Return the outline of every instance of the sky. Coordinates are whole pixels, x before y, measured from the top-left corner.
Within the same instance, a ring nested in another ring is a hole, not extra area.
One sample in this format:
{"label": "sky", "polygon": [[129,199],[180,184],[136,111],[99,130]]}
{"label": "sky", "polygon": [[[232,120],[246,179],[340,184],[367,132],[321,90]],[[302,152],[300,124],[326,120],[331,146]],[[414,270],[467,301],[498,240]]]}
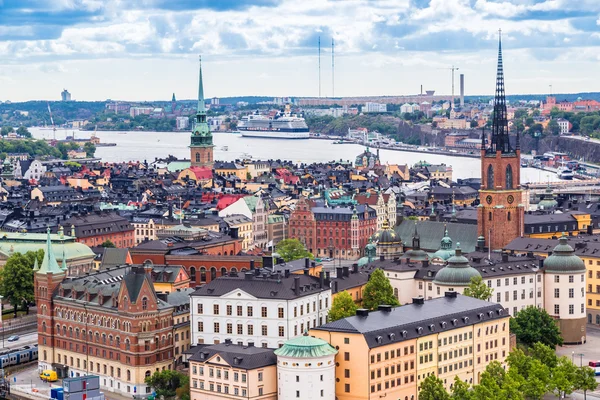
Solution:
{"label": "sky", "polygon": [[[168,100],[174,92],[178,99],[197,98],[198,57],[201,53],[206,98],[246,95],[315,97],[319,95],[318,38],[321,42],[321,96],[342,96],[416,94],[422,88],[449,95],[452,89],[451,66],[459,67],[455,79],[458,94],[458,74],[464,73],[466,95],[490,95],[494,90],[497,52],[498,30],[502,29],[503,50],[507,94],[573,93],[600,90],[598,75],[600,60],[600,0],[0,0],[0,101],[58,100],[63,89],[68,89],[75,100]],[[331,41],[335,42],[335,79],[332,85]]]}

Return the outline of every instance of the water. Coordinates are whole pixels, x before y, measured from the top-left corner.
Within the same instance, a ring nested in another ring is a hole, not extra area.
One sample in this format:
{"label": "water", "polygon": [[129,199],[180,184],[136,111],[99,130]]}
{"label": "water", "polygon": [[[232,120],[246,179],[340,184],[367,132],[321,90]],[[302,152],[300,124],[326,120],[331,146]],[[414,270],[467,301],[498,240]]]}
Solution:
{"label": "water", "polygon": [[[286,140],[280,139],[246,138],[238,134],[214,132],[213,136],[215,145],[214,156],[215,160],[230,161],[241,158],[245,153],[250,154],[255,159],[283,159],[295,162],[326,162],[334,160],[353,160],[366,148],[356,144],[333,144],[333,141],[312,139],[304,140]],[[98,131],[96,134],[103,143],[117,143],[117,147],[97,147],[96,156],[107,162],[152,161],[156,158],[166,158],[169,154],[181,159],[190,157],[189,149],[190,133],[186,132]],[[480,160],[472,158],[398,151],[382,149],[379,154],[382,163],[413,165],[419,161],[425,160],[430,163],[451,165],[453,169],[453,178],[480,178]],[[531,168],[521,168],[521,183],[554,181],[559,180],[555,174]],[[74,133],[76,138],[89,138],[92,133],[87,131],[57,130],[56,139],[62,139]],[[53,138],[53,131],[31,127],[29,130],[35,138]],[[228,151],[222,150],[223,146],[228,146]]]}

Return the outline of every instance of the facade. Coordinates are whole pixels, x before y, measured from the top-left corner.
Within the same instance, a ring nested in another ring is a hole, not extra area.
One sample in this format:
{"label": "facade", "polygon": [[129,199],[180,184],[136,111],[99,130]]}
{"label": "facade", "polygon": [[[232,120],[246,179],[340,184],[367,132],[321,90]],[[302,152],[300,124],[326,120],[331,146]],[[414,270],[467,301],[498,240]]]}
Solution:
{"label": "facade", "polygon": [[300,275],[292,274],[288,270],[281,274],[272,274],[256,269],[240,275],[221,277],[199,288],[191,296],[192,318],[192,342],[198,344],[224,343],[228,339],[237,344],[253,343],[260,347],[276,348],[282,346],[286,340],[300,335],[306,330],[325,323],[331,303],[331,290],[324,280],[323,275],[316,277],[305,274]]}
{"label": "facade", "polygon": [[419,383],[432,374],[439,376],[448,390],[456,374],[469,384],[479,384],[480,375],[490,361],[496,360],[503,363],[509,351],[509,315],[500,305],[460,295],[455,292],[447,292],[445,296],[432,300],[415,299],[413,303],[398,307],[382,306],[376,311],[358,310],[356,315],[311,329],[310,334],[327,342],[338,350],[336,357],[336,395],[339,400],[378,399],[383,396],[395,399],[417,399]]}
{"label": "facade", "polygon": [[230,340],[224,343],[209,345],[197,345],[195,353],[189,358],[190,368],[190,400],[252,399],[261,400],[277,400],[277,359],[272,349],[256,347],[252,345],[246,346],[234,345]]}
{"label": "facade", "polygon": [[174,350],[173,333],[180,328],[173,323],[175,315],[186,302],[187,294],[180,295],[173,305],[168,303],[168,296],[156,292],[153,286],[151,268],[136,267],[118,268],[93,273],[80,278],[65,280],[66,265],[58,266],[48,233],[47,248],[42,265],[34,270],[34,284],[36,302],[38,309],[39,370],[54,369],[62,377],[92,374],[100,376],[100,385],[103,390],[127,396],[151,393],[151,388],[145,384],[144,379],[157,371],[173,368]]}
{"label": "facade", "polygon": [[361,111],[364,113],[370,113],[374,112],[376,113],[387,112],[387,104],[384,104],[372,102],[367,102],[366,101],[365,106],[362,107]]}
{"label": "facade", "polygon": [[223,217],[223,221],[227,224],[229,228],[236,228],[238,233],[238,237],[242,239],[242,249],[244,252],[252,248],[254,244],[253,229],[253,223],[252,219],[245,216],[241,214],[234,214]]}
{"label": "facade", "polygon": [[199,77],[199,91],[198,106],[196,115],[194,128],[192,134],[190,147],[191,165],[193,167],[207,167],[212,168],[214,163],[213,150],[213,139],[208,126],[204,96],[203,92],[202,71],[201,64],[200,62]]}
{"label": "facade", "polygon": [[65,102],[66,101],[71,101],[71,93],[64,89],[61,93],[61,101]]}
{"label": "facade", "polygon": [[43,177],[46,172],[46,166],[42,164],[39,160],[19,160],[16,164],[13,172],[15,179],[33,180],[38,181]]}
{"label": "facade", "polygon": [[556,121],[560,129],[560,134],[564,134],[563,135],[570,133],[571,129],[572,129],[572,125],[568,120],[561,118],[560,118],[556,120]]}
{"label": "facade", "polygon": [[263,201],[259,195],[255,195],[251,196],[246,196],[239,199],[219,212],[219,217],[226,217],[234,215],[242,215],[252,220],[253,245],[262,249],[266,248],[268,240],[267,225],[267,220],[268,214]]}
{"label": "facade", "polygon": [[491,143],[488,147],[482,141],[481,160],[481,174],[482,178],[480,194],[481,204],[477,207],[478,229],[478,235],[484,238],[486,245],[493,250],[503,249],[511,240],[524,234],[524,207],[521,202],[522,194],[520,187],[520,152],[519,135],[514,149],[510,142],[508,127],[506,102],[504,90],[504,80],[501,47],[500,43],[499,48],[496,93],[494,103],[494,117],[492,126]]}
{"label": "facade", "polygon": [[368,204],[370,207],[375,209],[377,216],[377,225],[376,229],[378,230],[382,229],[383,225],[387,222],[389,226],[394,227],[397,221],[397,205],[395,196],[392,194],[385,194],[381,192],[374,194],[367,192],[368,193],[355,195],[354,198],[359,204]]}
{"label": "facade", "polygon": [[64,221],[65,225],[74,227],[74,232],[78,242],[85,244],[91,247],[101,246],[105,241],[109,240],[118,248],[134,247],[135,243],[135,228],[128,220],[115,213],[103,213],[99,212],[92,214],[74,216]]}
{"label": "facade", "polygon": [[337,351],[330,344],[323,340],[305,335],[288,340],[281,348],[274,351],[277,358],[277,364],[278,400],[309,399],[321,399],[336,400],[335,385],[336,374],[335,357]]}

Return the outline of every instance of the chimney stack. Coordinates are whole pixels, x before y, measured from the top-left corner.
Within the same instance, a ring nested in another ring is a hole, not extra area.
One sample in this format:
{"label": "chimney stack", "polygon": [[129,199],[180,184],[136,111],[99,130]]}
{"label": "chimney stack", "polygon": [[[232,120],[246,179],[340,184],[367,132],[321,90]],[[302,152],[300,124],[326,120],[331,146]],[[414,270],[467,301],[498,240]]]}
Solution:
{"label": "chimney stack", "polygon": [[296,276],[295,278],[294,276],[294,294],[297,296],[299,293],[299,286],[300,277]]}

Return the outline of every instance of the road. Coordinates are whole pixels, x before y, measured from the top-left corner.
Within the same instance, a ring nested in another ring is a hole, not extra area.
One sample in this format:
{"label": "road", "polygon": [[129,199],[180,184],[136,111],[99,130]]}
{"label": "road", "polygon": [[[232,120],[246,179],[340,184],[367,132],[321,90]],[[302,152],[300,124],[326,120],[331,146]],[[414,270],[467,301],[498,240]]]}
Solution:
{"label": "road", "polygon": [[27,345],[37,344],[38,337],[37,336],[37,332],[31,332],[29,333],[19,334],[20,340],[13,342],[8,342],[9,335],[5,335],[3,343],[2,342],[1,334],[0,337],[0,349],[13,349],[21,347]]}

